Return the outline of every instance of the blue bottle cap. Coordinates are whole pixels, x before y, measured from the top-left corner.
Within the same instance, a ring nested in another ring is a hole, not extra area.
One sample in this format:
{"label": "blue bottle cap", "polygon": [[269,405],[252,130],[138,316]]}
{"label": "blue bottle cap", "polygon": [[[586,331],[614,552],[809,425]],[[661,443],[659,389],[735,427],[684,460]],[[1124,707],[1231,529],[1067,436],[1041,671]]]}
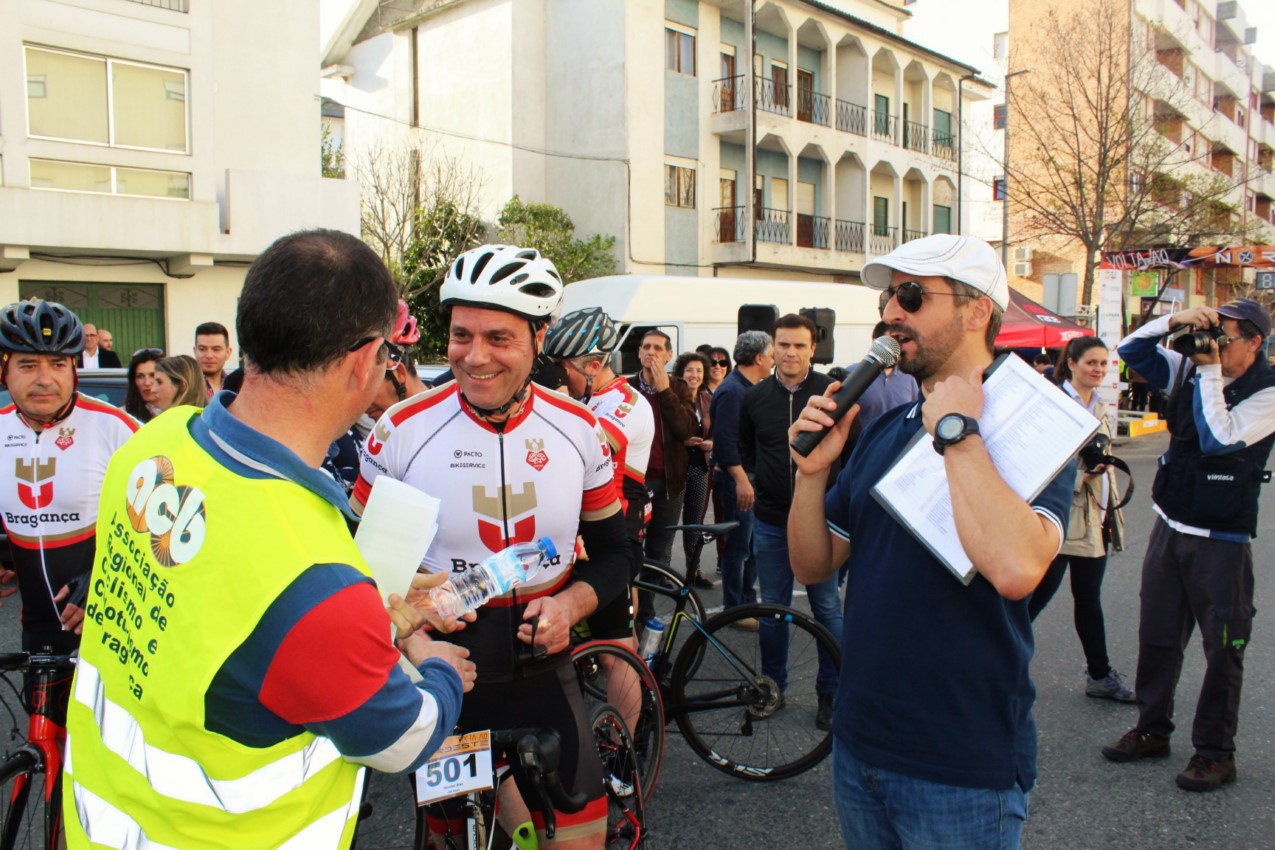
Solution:
{"label": "blue bottle cap", "polygon": [[552,559],[558,556],[557,550],[551,538],[547,536],[543,536],[538,542],[538,543],[545,553],[546,559]]}

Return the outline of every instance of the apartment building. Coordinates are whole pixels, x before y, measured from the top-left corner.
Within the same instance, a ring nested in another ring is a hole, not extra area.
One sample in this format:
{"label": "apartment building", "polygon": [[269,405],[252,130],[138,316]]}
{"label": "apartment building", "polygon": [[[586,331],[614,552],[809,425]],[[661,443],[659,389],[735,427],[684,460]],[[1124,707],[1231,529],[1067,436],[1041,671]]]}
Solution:
{"label": "apartment building", "polygon": [[[1234,224],[1251,226],[1258,243],[1275,244],[1275,69],[1261,63],[1252,51],[1257,31],[1247,23],[1243,6],[1234,0],[1134,0],[1111,6],[1130,17],[1122,21],[1093,21],[1094,26],[1114,26],[1130,33],[1129,55],[1154,64],[1154,74],[1141,76],[1151,90],[1132,92],[1132,102],[1146,111],[1156,130],[1173,151],[1172,166],[1159,173],[1127,175],[1127,179],[1148,181],[1154,203],[1172,211],[1192,202],[1187,181],[1190,175],[1220,177],[1234,186],[1222,201],[1234,212],[1223,212]],[[1013,233],[1014,223],[1011,216],[1011,244],[1016,246],[1011,282],[1030,292],[1046,274],[1072,272],[1083,276],[1083,252],[1074,244],[1034,245]],[[1178,306],[1225,302],[1236,288],[1252,282],[1254,272],[1235,269],[1181,273],[1173,284]],[[1010,0],[1010,39],[1019,38],[1048,8],[1066,9],[1059,0]],[[1025,154],[1011,141],[1011,154],[1017,156]]]}
{"label": "apartment building", "polygon": [[318,38],[318,2],[262,3],[245,0],[0,0],[0,213],[0,304],[35,295],[64,302],[87,320],[112,330],[121,359],[144,345],[188,352],[197,323],[214,319],[233,329],[236,304],[248,263],[278,236],[305,227],[324,226],[358,233],[358,188],[348,182],[320,178],[319,86],[313,72],[313,50]]}
{"label": "apartment building", "polygon": [[886,253],[903,241],[936,232],[959,232],[963,104],[989,97],[991,87],[970,67],[900,36],[909,11],[885,0],[546,0],[367,0],[355,5],[323,52],[324,94],[345,107],[342,134],[351,160],[380,143],[414,145],[462,160],[482,173],[482,214],[490,219],[511,195],[558,205],[570,212],[579,232],[615,235],[621,269],[628,272],[775,277],[815,280],[852,279],[870,256]]}

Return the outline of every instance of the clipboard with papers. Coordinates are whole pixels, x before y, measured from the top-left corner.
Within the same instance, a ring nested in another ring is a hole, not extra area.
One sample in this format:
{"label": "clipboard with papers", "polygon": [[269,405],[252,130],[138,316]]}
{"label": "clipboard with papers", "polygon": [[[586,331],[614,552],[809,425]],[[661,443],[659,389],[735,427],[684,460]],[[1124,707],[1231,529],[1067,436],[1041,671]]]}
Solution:
{"label": "clipboard with papers", "polygon": [[[984,378],[985,404],[979,423],[980,436],[999,474],[1009,487],[1027,502],[1034,500],[1099,428],[1099,421],[1061,389],[1042,377],[1017,355],[1007,354],[995,361]],[[971,582],[977,571],[959,542],[943,458],[933,449],[931,437],[923,428],[871,491],[874,498],[965,585]]]}

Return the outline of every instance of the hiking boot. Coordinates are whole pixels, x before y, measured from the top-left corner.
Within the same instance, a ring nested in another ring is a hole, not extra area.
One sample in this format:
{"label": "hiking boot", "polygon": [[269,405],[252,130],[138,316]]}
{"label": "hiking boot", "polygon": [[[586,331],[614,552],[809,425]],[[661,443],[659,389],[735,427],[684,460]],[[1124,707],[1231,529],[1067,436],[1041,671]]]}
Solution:
{"label": "hiking boot", "polygon": [[1085,674],[1086,680],[1086,696],[1097,698],[1103,698],[1125,703],[1136,703],[1136,697],[1133,690],[1128,687],[1124,682],[1121,675],[1113,668],[1109,668],[1108,674],[1100,680],[1089,677],[1087,669]]}
{"label": "hiking boot", "polygon": [[832,727],[834,703],[834,694],[817,694],[818,704],[815,722],[816,728],[823,731],[830,731]]}
{"label": "hiking boot", "polygon": [[1234,755],[1221,759],[1212,759],[1195,753],[1191,758],[1186,769],[1176,776],[1176,785],[1185,790],[1199,792],[1208,792],[1220,789],[1222,785],[1234,782],[1237,778],[1237,774]]}
{"label": "hiking boot", "polygon": [[1134,727],[1113,744],[1102,748],[1102,753],[1108,760],[1116,762],[1130,762],[1145,758],[1167,757],[1170,753],[1170,743],[1168,738],[1154,735],[1138,727]]}

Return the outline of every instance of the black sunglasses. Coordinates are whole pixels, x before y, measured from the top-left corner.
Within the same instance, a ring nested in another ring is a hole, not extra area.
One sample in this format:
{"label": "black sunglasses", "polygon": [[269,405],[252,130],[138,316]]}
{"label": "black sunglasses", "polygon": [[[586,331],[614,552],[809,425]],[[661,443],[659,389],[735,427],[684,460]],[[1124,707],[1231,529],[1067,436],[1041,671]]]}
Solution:
{"label": "black sunglasses", "polygon": [[729,360],[721,359],[713,359],[710,361],[712,366],[716,366],[720,367],[729,368]]}
{"label": "black sunglasses", "polygon": [[905,312],[915,313],[921,309],[924,299],[928,295],[944,295],[956,297],[957,293],[947,292],[927,292],[919,281],[905,281],[897,286],[893,286],[882,291],[879,301],[879,314],[883,315],[891,299],[897,297],[900,306]]}

